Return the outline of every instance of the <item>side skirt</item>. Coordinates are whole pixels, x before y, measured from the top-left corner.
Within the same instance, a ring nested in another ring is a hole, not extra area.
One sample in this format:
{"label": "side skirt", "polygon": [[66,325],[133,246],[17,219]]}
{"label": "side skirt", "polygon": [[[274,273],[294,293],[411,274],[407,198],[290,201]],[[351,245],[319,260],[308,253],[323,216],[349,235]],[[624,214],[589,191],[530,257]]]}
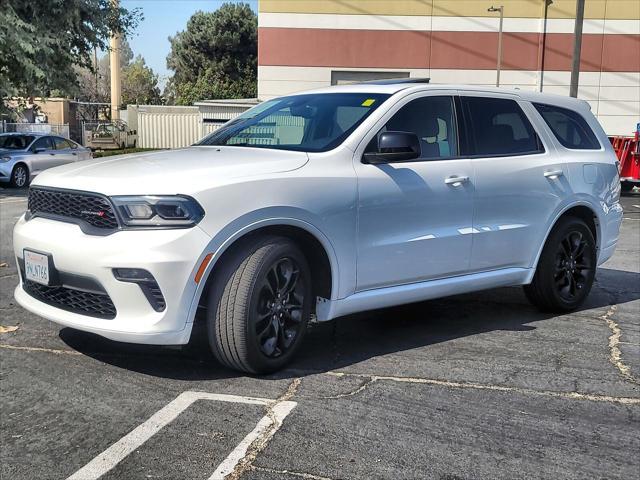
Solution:
{"label": "side skirt", "polygon": [[375,289],[359,292],[342,299],[332,300],[318,298],[316,307],[317,321],[325,321],[353,313],[422,301],[476,291],[500,287],[525,284],[529,282],[534,269],[524,268],[508,268],[503,269],[428,281]]}

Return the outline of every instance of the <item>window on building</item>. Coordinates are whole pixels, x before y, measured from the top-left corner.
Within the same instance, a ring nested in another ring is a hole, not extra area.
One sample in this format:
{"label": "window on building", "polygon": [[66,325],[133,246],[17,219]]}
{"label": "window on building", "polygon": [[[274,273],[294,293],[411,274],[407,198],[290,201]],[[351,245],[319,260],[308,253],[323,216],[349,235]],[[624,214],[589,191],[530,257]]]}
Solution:
{"label": "window on building", "polygon": [[600,149],[601,147],[595,135],[583,117],[577,112],[567,109],[555,106],[534,103],[534,106],[541,115],[558,140],[564,147],[572,149],[584,149],[589,150],[596,149]]}
{"label": "window on building", "polygon": [[508,99],[485,97],[462,97],[462,102],[467,122],[468,154],[478,156],[495,156],[518,155],[537,153],[545,151],[542,144],[532,125],[516,101]]}
{"label": "window on building", "polygon": [[[385,125],[379,133],[387,131],[398,131],[415,133],[420,140],[421,150],[420,160],[452,158],[458,155],[458,149],[453,98],[449,96],[430,96],[413,100],[401,108]],[[366,151],[375,151],[377,147],[377,135],[368,146]]]}
{"label": "window on building", "polygon": [[387,79],[396,79],[409,78],[409,72],[360,71],[331,71],[331,85],[341,85],[355,83],[359,83],[369,81]]}

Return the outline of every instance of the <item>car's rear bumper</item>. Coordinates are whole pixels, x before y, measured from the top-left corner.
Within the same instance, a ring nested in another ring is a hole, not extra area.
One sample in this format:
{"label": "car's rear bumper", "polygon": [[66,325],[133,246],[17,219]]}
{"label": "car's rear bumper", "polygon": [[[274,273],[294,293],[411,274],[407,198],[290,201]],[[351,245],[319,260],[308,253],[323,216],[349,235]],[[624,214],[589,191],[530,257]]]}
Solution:
{"label": "car's rear bumper", "polygon": [[623,217],[623,211],[622,206],[618,203],[616,203],[612,206],[607,208],[600,218],[602,238],[600,242],[600,246],[598,258],[598,265],[600,265],[607,261],[614,254],[618,241],[620,233],[620,229]]}

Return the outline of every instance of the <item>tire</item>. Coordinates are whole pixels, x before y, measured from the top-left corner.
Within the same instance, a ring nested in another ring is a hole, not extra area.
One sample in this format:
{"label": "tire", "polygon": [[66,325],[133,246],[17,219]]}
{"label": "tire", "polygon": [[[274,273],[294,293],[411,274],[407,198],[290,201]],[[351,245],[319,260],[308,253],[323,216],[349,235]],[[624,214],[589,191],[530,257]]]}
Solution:
{"label": "tire", "polygon": [[635,185],[633,183],[626,181],[625,182],[621,182],[621,191],[624,193],[630,193]]}
{"label": "tire", "polygon": [[596,254],[596,243],[592,232],[583,220],[569,216],[560,220],[551,232],[543,249],[532,283],[524,286],[524,291],[530,302],[542,310],[550,312],[567,312],[576,309],[584,302],[592,287],[595,276],[597,259]]}
{"label": "tire", "polygon": [[[209,293],[207,315],[207,331],[210,348],[218,361],[229,368],[252,374],[264,374],[279,370],[291,360],[302,343],[310,316],[312,301],[311,276],[306,258],[297,246],[287,238],[270,236],[251,238],[239,245],[216,271]],[[274,290],[279,291],[280,297],[275,294]],[[285,293],[291,286],[291,293]]]}
{"label": "tire", "polygon": [[15,188],[26,188],[29,184],[29,171],[27,167],[23,164],[19,164],[14,166],[11,174],[10,185]]}

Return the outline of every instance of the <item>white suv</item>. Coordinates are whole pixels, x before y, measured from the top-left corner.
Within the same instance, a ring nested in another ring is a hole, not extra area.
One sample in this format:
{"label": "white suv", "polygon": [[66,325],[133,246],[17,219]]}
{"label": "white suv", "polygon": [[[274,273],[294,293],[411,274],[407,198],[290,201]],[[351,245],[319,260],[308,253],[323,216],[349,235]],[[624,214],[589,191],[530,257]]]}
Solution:
{"label": "white suv", "polygon": [[60,324],[126,342],[153,344],[187,344],[199,308],[214,355],[228,367],[252,373],[270,372],[282,367],[301,346],[309,320],[325,321],[351,313],[500,286],[523,285],[532,302],[545,310],[566,311],[577,308],[589,293],[597,265],[609,259],[615,248],[622,216],[616,158],[606,136],[585,101],[521,91],[397,82],[334,87],[266,101],[236,118],[191,148],[94,160],[51,169],[38,176],[30,190],[28,210],[14,228],[14,247],[22,277],[14,295],[24,308]]}

